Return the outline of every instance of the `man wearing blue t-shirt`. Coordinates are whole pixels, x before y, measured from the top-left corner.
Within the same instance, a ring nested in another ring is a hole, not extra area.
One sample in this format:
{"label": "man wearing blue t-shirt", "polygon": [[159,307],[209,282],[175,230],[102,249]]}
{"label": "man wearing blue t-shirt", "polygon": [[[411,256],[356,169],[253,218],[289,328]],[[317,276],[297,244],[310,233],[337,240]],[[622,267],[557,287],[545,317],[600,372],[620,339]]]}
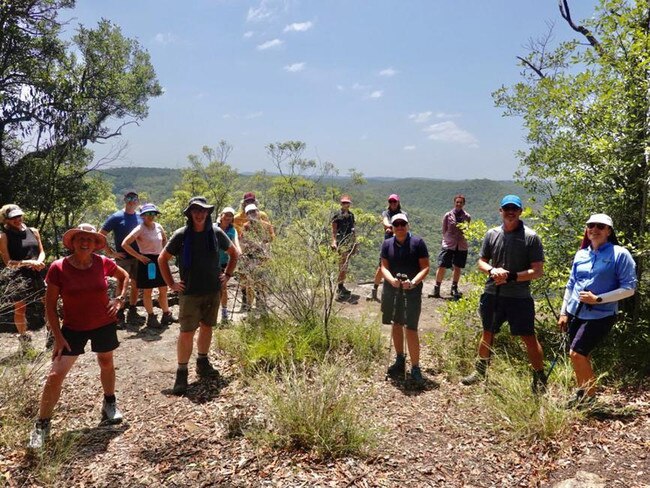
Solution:
{"label": "man wearing blue t-shirt", "polygon": [[[125,252],[122,247],[122,242],[127,235],[137,226],[142,223],[142,219],[136,210],[139,204],[139,195],[134,191],[127,191],[124,195],[124,209],[116,212],[107,218],[102,227],[100,233],[106,236],[111,232],[113,233],[115,247],[113,249],[108,244],[106,248],[106,253],[109,257],[114,258],[117,264],[128,272],[130,279],[130,289],[127,321],[131,323],[139,319],[136,308],[138,296],[138,290],[136,281],[137,271],[137,260]],[[135,242],[131,246],[137,251],[139,251]],[[122,322],[125,319],[122,311],[122,315],[118,317]]]}

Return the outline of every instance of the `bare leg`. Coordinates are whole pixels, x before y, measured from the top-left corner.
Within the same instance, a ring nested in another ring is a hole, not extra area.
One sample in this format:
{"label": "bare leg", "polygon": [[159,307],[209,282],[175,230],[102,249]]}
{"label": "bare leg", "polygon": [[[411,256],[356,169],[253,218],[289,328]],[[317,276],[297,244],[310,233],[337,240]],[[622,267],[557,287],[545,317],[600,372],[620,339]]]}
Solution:
{"label": "bare leg", "polygon": [[543,354],[542,347],[534,334],[529,336],[520,336],[524,342],[526,347],[529,360],[534,370],[539,371],[543,369]]}
{"label": "bare leg", "polygon": [[131,305],[135,305],[137,304],[138,294],[138,290],[136,281],[134,279],[130,279],[130,285],[129,304]]}
{"label": "bare leg", "polygon": [[443,281],[445,276],[446,270],[446,268],[442,267],[438,267],[438,268],[436,272],[436,279],[435,277],[436,283],[441,282]]}
{"label": "bare leg", "polygon": [[145,309],[148,314],[152,314],[153,312],[153,308],[152,293],[153,289],[144,289],[143,292],[143,304]]}
{"label": "bare leg", "polygon": [[221,303],[222,309],[223,309],[227,308],[228,298],[228,291],[226,287],[223,287],[221,291]]}
{"label": "bare leg", "polygon": [[381,284],[382,278],[381,267],[378,267],[375,274],[374,279],[374,285],[377,286],[380,284]]}
{"label": "bare leg", "polygon": [[14,320],[17,330],[20,335],[24,335],[27,331],[26,308],[26,303],[23,301],[18,301],[14,303]]}
{"label": "bare leg", "polygon": [[113,357],[113,351],[102,353],[97,353],[97,361],[100,368],[100,377],[103,389],[105,395],[114,395],[115,391],[115,371]]}
{"label": "bare leg", "polygon": [[462,269],[456,266],[453,266],[453,272],[452,281],[456,283],[458,283],[460,279],[462,271]]}
{"label": "bare leg", "polygon": [[60,397],[63,382],[78,356],[61,356],[53,361],[45,384],[42,392],[39,411],[39,419],[47,419],[51,418],[54,409]]}
{"label": "bare leg", "polygon": [[411,366],[419,366],[420,347],[419,340],[418,331],[406,328],[406,339],[408,347],[409,354],[411,362]]}
{"label": "bare leg", "polygon": [[395,350],[397,354],[404,354],[404,326],[400,324],[393,324],[392,329],[392,337]]}
{"label": "bare leg", "polygon": [[583,388],[588,396],[595,396],[595,379],[592,367],[590,362],[590,358],[572,350],[570,352],[570,357],[576,376],[578,387]]}
{"label": "bare leg", "polygon": [[199,332],[197,342],[197,352],[201,354],[207,354],[210,348],[212,337],[212,328],[202,323],[201,323],[199,328]]}
{"label": "bare leg", "polygon": [[169,312],[168,295],[168,287],[166,286],[162,286],[158,288],[159,292],[158,302],[161,309],[164,313]]}
{"label": "bare leg", "polygon": [[195,331],[191,331],[187,332],[180,332],[177,343],[177,360],[179,364],[183,364],[188,363],[193,349],[193,340]]}
{"label": "bare leg", "polygon": [[482,334],[481,340],[479,344],[478,354],[480,358],[487,359],[490,357],[491,350],[494,338],[494,333],[487,331],[483,331]]}

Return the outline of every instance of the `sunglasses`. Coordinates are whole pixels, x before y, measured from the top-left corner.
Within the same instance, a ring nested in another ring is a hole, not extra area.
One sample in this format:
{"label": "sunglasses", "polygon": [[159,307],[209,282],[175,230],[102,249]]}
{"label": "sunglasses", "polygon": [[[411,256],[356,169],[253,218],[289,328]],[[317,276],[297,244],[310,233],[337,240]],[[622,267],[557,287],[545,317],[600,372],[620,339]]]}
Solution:
{"label": "sunglasses", "polygon": [[592,229],[595,227],[600,230],[604,230],[607,226],[606,224],[600,223],[592,223],[594,222],[586,224],[588,229]]}
{"label": "sunglasses", "polygon": [[520,208],[518,206],[514,205],[506,205],[500,208],[505,211],[513,211],[520,210]]}
{"label": "sunglasses", "polygon": [[158,214],[155,212],[147,212],[140,214],[143,216],[147,216],[154,217]]}
{"label": "sunglasses", "polygon": [[407,222],[401,221],[397,221],[392,224],[393,227],[405,227],[409,224]]}

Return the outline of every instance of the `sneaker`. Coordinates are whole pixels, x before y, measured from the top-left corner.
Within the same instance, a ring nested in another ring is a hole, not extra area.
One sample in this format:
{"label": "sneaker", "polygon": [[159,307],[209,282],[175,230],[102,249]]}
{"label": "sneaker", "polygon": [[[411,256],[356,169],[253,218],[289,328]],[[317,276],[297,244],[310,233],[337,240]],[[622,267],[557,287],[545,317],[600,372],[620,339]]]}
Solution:
{"label": "sneaker", "polygon": [[419,386],[423,386],[425,382],[425,381],[422,375],[421,370],[419,366],[412,366],[410,373],[410,378],[415,385]]}
{"label": "sneaker", "polygon": [[117,407],[116,402],[108,402],[104,399],[102,407],[102,422],[105,422],[109,424],[120,424],[123,420],[123,415]]}
{"label": "sneaker", "polygon": [[438,286],[434,286],[434,289],[432,293],[428,294],[428,298],[441,298],[440,291],[440,287]]}
{"label": "sneaker", "polygon": [[175,382],[173,388],[173,395],[183,395],[187,392],[188,386],[188,369],[180,370],[182,369],[177,369]]}
{"label": "sneaker", "polygon": [[533,371],[533,377],[531,385],[531,389],[534,395],[544,394],[547,390],[547,377],[543,369],[538,371]]}
{"label": "sneaker", "polygon": [[38,450],[42,449],[50,434],[50,423],[49,419],[45,420],[38,420],[35,424],[33,429],[30,434],[30,438],[28,442],[28,448],[34,450]]}
{"label": "sneaker", "polygon": [[146,323],[146,327],[153,328],[161,328],[162,324],[158,321],[158,319],[154,313],[148,314],[148,315]]}
{"label": "sneaker", "polygon": [[394,379],[404,379],[406,371],[405,356],[401,355],[397,355],[395,362],[387,369],[387,376],[388,376]]}
{"label": "sneaker", "polygon": [[129,305],[126,314],[126,323],[132,324],[137,323],[141,320],[142,317],[137,313],[137,307],[134,305]]}
{"label": "sneaker", "polygon": [[218,370],[213,367],[210,363],[208,357],[204,358],[197,358],[196,367],[197,374],[203,379],[214,378],[218,378],[219,374]]}
{"label": "sneaker", "polygon": [[178,318],[174,317],[171,311],[167,311],[169,312],[163,312],[162,317],[160,322],[161,326],[167,326],[175,322],[177,322]]}
{"label": "sneaker", "polygon": [[487,370],[488,360],[484,359],[479,359],[476,361],[475,370],[469,375],[461,378],[461,384],[468,386],[473,385],[482,381],[485,379]]}

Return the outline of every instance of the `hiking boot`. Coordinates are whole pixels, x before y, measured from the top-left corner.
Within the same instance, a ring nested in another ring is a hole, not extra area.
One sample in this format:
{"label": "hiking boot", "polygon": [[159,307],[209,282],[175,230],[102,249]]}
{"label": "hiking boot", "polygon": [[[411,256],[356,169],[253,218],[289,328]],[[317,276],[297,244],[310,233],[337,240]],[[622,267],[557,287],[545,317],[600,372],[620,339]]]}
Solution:
{"label": "hiking boot", "polygon": [[337,291],[338,291],[339,294],[343,296],[350,296],[352,292],[344,286],[340,286]]}
{"label": "hiking boot", "polygon": [[441,298],[440,291],[440,287],[438,286],[434,286],[434,289],[432,293],[428,294],[428,298]]}
{"label": "hiking boot", "polygon": [[574,396],[567,402],[566,407],[567,409],[571,409],[588,410],[594,407],[596,401],[595,396],[588,396],[583,388],[579,388],[574,392]]}
{"label": "hiking boot", "polygon": [[154,313],[152,313],[147,315],[146,327],[153,328],[157,329],[162,327],[162,325],[158,320],[158,319]]}
{"label": "hiking boot", "polygon": [[405,355],[401,355],[397,354],[395,362],[387,369],[387,375],[393,379],[404,379],[406,371],[405,359]]}
{"label": "hiking boot", "polygon": [[412,366],[410,373],[410,378],[411,380],[415,385],[420,387],[424,385],[425,381],[422,375],[421,370],[419,366]]}
{"label": "hiking boot", "polygon": [[184,395],[188,388],[188,369],[180,370],[182,369],[177,369],[175,382],[173,388],[173,395]]}
{"label": "hiking boot", "polygon": [[136,324],[140,322],[142,318],[137,312],[137,308],[136,305],[129,305],[126,314],[126,323],[131,324]]}
{"label": "hiking boot", "polygon": [[116,318],[117,322],[116,326],[117,330],[123,330],[126,328],[125,317],[125,313],[124,309],[120,309],[117,313]]}
{"label": "hiking boot", "polygon": [[547,377],[543,369],[538,371],[533,371],[533,377],[531,385],[532,394],[537,395],[546,393],[547,389]]}
{"label": "hiking boot", "polygon": [[20,354],[24,355],[28,354],[34,351],[32,344],[32,338],[30,334],[27,333],[18,335],[18,337]]}
{"label": "hiking boot", "polygon": [[50,434],[50,423],[49,418],[45,420],[38,420],[35,424],[33,429],[30,434],[30,437],[28,443],[28,448],[34,450],[38,450],[42,449]]}
{"label": "hiking boot", "polygon": [[167,311],[169,312],[163,312],[162,317],[160,322],[161,326],[167,326],[175,322],[177,322],[178,318],[174,317],[171,311]]}
{"label": "hiking boot", "polygon": [[[348,291],[350,290],[341,289],[338,289],[336,293],[336,299],[339,300],[345,300],[349,298],[351,294],[352,293]],[[347,290],[347,294],[346,292]]]}
{"label": "hiking boot", "polygon": [[109,424],[120,424],[123,420],[123,415],[117,407],[116,402],[108,402],[104,399],[102,407],[102,422],[105,422]]}
{"label": "hiking boot", "polygon": [[367,301],[371,301],[380,302],[380,300],[378,297],[378,290],[377,288],[373,288],[371,291],[371,292],[366,298]]}
{"label": "hiking boot", "polygon": [[197,358],[196,366],[196,370],[199,377],[203,379],[218,378],[219,374],[218,370],[213,367],[210,363],[208,358],[207,357],[203,358]]}
{"label": "hiking boot", "polygon": [[469,375],[462,378],[461,381],[462,384],[468,386],[473,385],[480,382],[484,380],[486,376],[488,361],[487,359],[477,359],[475,366],[475,370]]}
{"label": "hiking boot", "polygon": [[460,293],[456,287],[452,287],[450,293],[451,296],[453,300],[458,301],[463,296],[461,292]]}

